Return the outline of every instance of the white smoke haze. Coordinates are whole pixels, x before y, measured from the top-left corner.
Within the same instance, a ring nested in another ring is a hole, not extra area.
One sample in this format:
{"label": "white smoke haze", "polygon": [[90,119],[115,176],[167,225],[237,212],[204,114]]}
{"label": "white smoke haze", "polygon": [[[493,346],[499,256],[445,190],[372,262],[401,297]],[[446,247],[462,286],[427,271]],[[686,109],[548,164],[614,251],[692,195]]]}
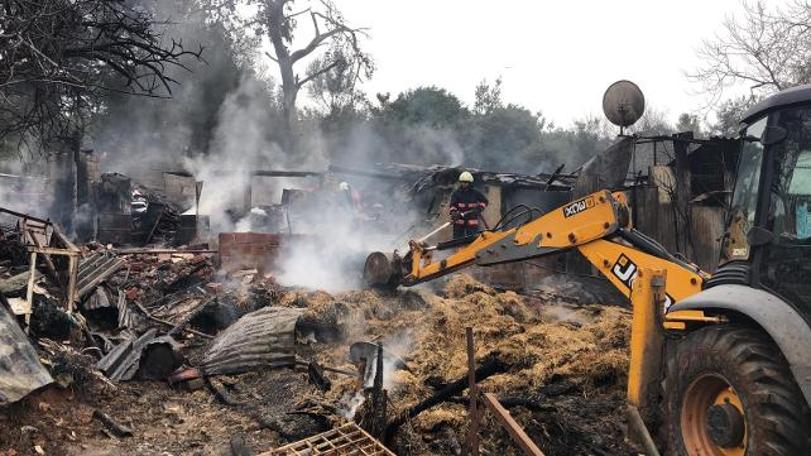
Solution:
{"label": "white smoke haze", "polygon": [[243,80],[238,89],[227,97],[220,108],[217,125],[209,154],[192,158],[185,158],[183,166],[199,181],[204,181],[200,202],[200,213],[209,215],[212,232],[232,231],[235,225],[226,212],[229,208],[242,207],[246,205],[245,197],[250,183],[250,173],[258,160],[264,154],[271,153],[278,147],[268,140],[266,133],[262,128],[262,124],[267,125],[266,110],[261,108],[261,101],[255,97],[257,88],[255,82]]}
{"label": "white smoke haze", "polygon": [[[412,349],[414,340],[410,332],[404,331],[383,339],[382,344],[385,350],[403,360],[408,356]],[[384,357],[383,372],[384,388],[390,392],[395,392],[398,386],[395,373],[399,369],[398,360]]]}
{"label": "white smoke haze", "polygon": [[359,390],[354,392],[348,392],[344,394],[340,402],[343,405],[339,407],[339,413],[344,417],[348,419],[353,419],[360,406],[364,403],[365,399],[363,391]]}
{"label": "white smoke haze", "polygon": [[[464,163],[465,155],[457,133],[450,128],[436,128],[425,125],[401,125],[392,130],[362,114],[337,129],[324,129],[322,115],[310,115],[302,108],[295,140],[295,153],[282,150],[277,87],[267,73],[245,67],[224,56],[230,51],[226,45],[212,39],[212,31],[202,28],[193,14],[189,20],[170,3],[154,2],[159,17],[172,17],[165,35],[181,38],[192,48],[199,43],[206,48],[206,65],[194,65],[194,75],[182,72],[172,75],[181,83],[173,89],[173,100],[131,99],[117,106],[92,133],[91,147],[101,156],[103,171],[127,173],[136,183],[159,188],[163,186],[162,173],[168,171],[187,171],[203,184],[198,213],[208,216],[212,243],[223,232],[257,230],[251,223],[259,206],[279,205],[282,188],[294,188],[329,193],[337,183],[313,179],[261,178],[251,176],[257,170],[292,170],[325,171],[334,157],[336,164],[364,169],[373,168],[375,164],[391,161],[424,165],[441,164],[458,166]],[[326,202],[308,223],[293,225],[293,234],[312,234],[313,242],[293,242],[276,266],[279,281],[284,284],[334,291],[360,287],[363,262],[370,251],[395,249],[395,238],[416,221],[415,211],[406,210],[381,222]]]}
{"label": "white smoke haze", "polygon": [[436,128],[426,125],[400,125],[394,137],[388,137],[372,122],[359,120],[354,122],[343,132],[338,145],[340,152],[339,164],[368,169],[376,164],[389,161],[429,166],[435,164],[453,166],[460,166],[464,164],[465,157],[464,150],[455,132],[445,128]]}
{"label": "white smoke haze", "polygon": [[[0,161],[0,207],[42,218],[48,218],[48,211],[53,201],[52,195],[49,191],[49,183],[44,169],[32,169],[29,163],[23,161],[16,156]],[[20,154],[30,154],[27,150]]]}
{"label": "white smoke haze", "polygon": [[407,133],[409,137],[413,138],[417,145],[416,149],[428,152],[432,152],[439,155],[439,162],[434,164],[443,164],[451,166],[461,166],[464,162],[464,153],[463,149],[459,143],[455,133],[446,129],[437,129],[427,126],[417,126],[408,128]]}
{"label": "white smoke haze", "polygon": [[46,178],[35,178],[25,177],[21,178],[11,177],[5,177],[0,174],[0,206],[8,209],[42,218],[48,218],[48,209],[52,203],[52,199],[49,195]]}
{"label": "white smoke haze", "polygon": [[283,285],[304,287],[323,290],[333,293],[363,287],[362,278],[363,265],[366,257],[370,252],[379,250],[388,251],[394,248],[395,234],[377,232],[374,228],[381,222],[374,220],[366,220],[363,216],[340,204],[340,198],[345,195],[335,192],[339,203],[331,206],[327,200],[320,206],[303,229],[297,229],[296,233],[304,236],[290,238],[290,242],[283,246],[275,265],[277,281]]}
{"label": "white smoke haze", "polygon": [[[199,213],[209,215],[212,233],[231,231],[249,231],[249,221],[235,222],[228,213],[228,209],[249,208],[256,199],[249,192],[253,184],[252,172],[261,169],[286,170],[289,159],[274,139],[277,135],[271,130],[273,123],[268,107],[272,101],[267,98],[267,88],[264,83],[254,78],[243,78],[238,88],[226,97],[219,111],[217,124],[208,154],[183,159],[183,168],[195,176],[196,180],[204,182]],[[279,195],[285,183],[283,179],[270,180],[272,187],[263,186],[261,191]],[[318,154],[305,154],[309,163],[316,164]]]}

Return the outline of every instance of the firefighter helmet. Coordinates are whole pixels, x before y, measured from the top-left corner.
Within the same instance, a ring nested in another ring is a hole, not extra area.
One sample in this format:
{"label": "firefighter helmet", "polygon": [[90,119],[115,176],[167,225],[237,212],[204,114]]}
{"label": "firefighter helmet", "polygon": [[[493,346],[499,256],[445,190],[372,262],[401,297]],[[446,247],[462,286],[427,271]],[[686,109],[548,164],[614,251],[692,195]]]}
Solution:
{"label": "firefighter helmet", "polygon": [[474,180],[473,176],[470,172],[466,171],[465,171],[460,174],[460,175],[458,179],[459,182],[466,182],[470,183],[474,182]]}

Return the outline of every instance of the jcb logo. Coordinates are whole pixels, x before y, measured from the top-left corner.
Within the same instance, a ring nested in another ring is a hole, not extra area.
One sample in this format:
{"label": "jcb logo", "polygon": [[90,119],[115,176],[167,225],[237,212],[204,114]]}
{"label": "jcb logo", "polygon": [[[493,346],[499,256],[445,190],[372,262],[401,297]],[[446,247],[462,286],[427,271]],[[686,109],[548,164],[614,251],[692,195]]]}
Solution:
{"label": "jcb logo", "polygon": [[[633,288],[633,283],[638,275],[638,266],[629,258],[625,254],[621,254],[611,270],[612,274],[631,291]],[[666,310],[673,304],[674,300],[667,294],[665,294],[664,310]]]}
{"label": "jcb logo", "polygon": [[612,272],[629,290],[632,289],[632,284],[637,275],[638,271],[637,265],[626,256],[623,253],[615,263]]}
{"label": "jcb logo", "polygon": [[591,197],[571,203],[563,208],[565,218],[567,218],[580,213],[586,210],[591,208],[595,206],[594,199]]}

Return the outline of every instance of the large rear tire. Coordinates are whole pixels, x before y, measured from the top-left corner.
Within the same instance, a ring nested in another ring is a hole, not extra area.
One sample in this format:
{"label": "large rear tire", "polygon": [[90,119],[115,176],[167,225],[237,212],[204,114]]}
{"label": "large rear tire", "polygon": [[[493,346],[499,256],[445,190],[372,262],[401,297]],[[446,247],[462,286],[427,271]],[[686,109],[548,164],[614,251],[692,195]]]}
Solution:
{"label": "large rear tire", "polygon": [[672,356],[667,359],[664,383],[663,415],[667,454],[697,456],[780,456],[811,455],[810,442],[811,424],[805,400],[777,346],[762,332],[756,329],[734,325],[716,325],[694,331],[676,346]]}

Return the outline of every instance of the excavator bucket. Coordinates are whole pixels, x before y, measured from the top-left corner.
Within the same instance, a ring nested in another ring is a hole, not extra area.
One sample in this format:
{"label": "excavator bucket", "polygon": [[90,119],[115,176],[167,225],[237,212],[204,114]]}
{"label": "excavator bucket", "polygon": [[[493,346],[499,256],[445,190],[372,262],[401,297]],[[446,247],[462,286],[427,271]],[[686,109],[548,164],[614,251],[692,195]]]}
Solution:
{"label": "excavator bucket", "polygon": [[363,278],[366,285],[373,288],[390,289],[396,288],[400,283],[403,277],[401,262],[397,255],[377,251],[372,253],[367,256],[364,266]]}

